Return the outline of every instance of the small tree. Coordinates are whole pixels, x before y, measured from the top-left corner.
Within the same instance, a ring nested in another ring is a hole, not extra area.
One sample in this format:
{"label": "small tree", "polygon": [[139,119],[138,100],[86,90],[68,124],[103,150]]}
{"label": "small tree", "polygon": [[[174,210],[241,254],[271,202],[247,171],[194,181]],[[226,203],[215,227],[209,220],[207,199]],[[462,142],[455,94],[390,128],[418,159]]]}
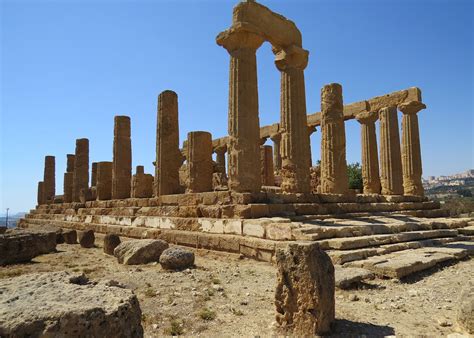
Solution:
{"label": "small tree", "polygon": [[358,189],[362,191],[363,187],[362,174],[362,170],[360,165],[357,161],[356,163],[348,164],[347,169],[348,170],[349,186],[350,189]]}

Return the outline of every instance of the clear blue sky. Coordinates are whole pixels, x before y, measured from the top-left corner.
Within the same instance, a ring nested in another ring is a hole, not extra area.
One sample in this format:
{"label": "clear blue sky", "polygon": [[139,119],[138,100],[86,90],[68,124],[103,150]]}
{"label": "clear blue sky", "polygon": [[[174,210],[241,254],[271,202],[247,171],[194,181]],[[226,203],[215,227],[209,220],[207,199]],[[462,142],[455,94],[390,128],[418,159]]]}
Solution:
{"label": "clear blue sky", "polygon": [[[230,26],[233,1],[47,1],[0,0],[1,4],[1,132],[0,213],[8,206],[14,212],[32,209],[36,202],[36,183],[42,179],[44,155],[56,155],[56,190],[61,195],[67,153],[74,153],[75,138],[90,138],[90,161],[112,160],[113,115],[130,115],[132,120],[133,165],[144,164],[146,172],[152,173],[155,152],[156,108],[157,95],[166,88],[176,91],[179,97],[180,129],[181,143],[189,130],[206,130],[219,137],[227,134],[228,53],[215,43],[216,34]],[[424,176],[456,173],[474,167],[473,105],[473,0],[418,1],[358,0],[287,1],[260,1],[295,22],[302,32],[304,47],[311,52],[306,74],[307,112],[320,111],[320,89],[325,83],[338,82],[342,84],[345,104],[413,86],[421,87],[428,108],[420,113],[420,122]],[[258,53],[258,67],[260,120],[262,125],[279,122],[279,73],[275,68],[269,44],[263,44]],[[357,121],[346,123],[348,162],[360,161],[360,137]],[[320,158],[320,131],[312,135],[313,162]]]}

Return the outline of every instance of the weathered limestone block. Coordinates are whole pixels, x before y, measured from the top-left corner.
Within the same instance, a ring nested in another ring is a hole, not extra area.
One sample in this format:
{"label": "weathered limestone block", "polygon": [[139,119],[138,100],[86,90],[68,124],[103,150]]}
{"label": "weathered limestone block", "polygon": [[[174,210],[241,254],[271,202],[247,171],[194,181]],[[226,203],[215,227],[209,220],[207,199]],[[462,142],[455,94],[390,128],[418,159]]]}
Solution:
{"label": "weathered limestone block", "polygon": [[381,173],[380,177],[381,181],[381,191],[383,195],[402,195],[403,191],[402,174],[401,155],[399,133],[398,125],[397,108],[394,106],[382,108],[379,112],[380,124],[380,159]]}
{"label": "weathered limestone block", "polygon": [[334,267],[328,255],[315,243],[303,242],[305,243],[292,243],[284,250],[278,250],[276,255],[277,273],[277,285],[275,294],[276,320],[282,327],[292,329],[294,336],[310,336],[328,333],[331,325],[335,318],[335,278]]}
{"label": "weathered limestone block", "polygon": [[322,135],[321,142],[321,193],[327,193],[346,194],[348,191],[348,181],[346,157],[346,146],[345,129],[343,113],[343,105],[342,88],[340,84],[334,83],[323,87],[321,91],[321,111],[322,115],[321,128]]}
{"label": "weathered limestone block", "polygon": [[153,196],[153,189],[154,179],[153,175],[147,174],[144,173],[144,166],[137,166],[136,170],[136,174],[132,177],[132,198],[149,198]]}
{"label": "weathered limestone block", "polygon": [[77,231],[72,229],[63,229],[62,231],[62,235],[66,244],[77,244]]}
{"label": "weathered limestone block", "polygon": [[118,235],[114,234],[106,234],[104,237],[103,249],[104,253],[108,254],[109,255],[114,255],[114,250],[121,242],[120,238]]}
{"label": "weathered limestone block", "polygon": [[155,183],[154,192],[155,196],[180,193],[181,189],[179,178],[179,170],[183,161],[183,157],[179,148],[178,102],[177,93],[167,90],[158,95],[157,131],[156,152]]}
{"label": "weathered limestone block", "polygon": [[38,182],[37,199],[38,206],[39,205],[45,204],[44,197],[44,183],[45,182],[42,181]]}
{"label": "weathered limestone block", "polygon": [[141,240],[132,240],[123,242],[116,247],[114,251],[114,255],[117,259],[119,263],[130,265],[143,264],[151,262],[158,262],[161,255],[164,250],[168,248],[168,243],[162,240],[146,239]]}
{"label": "weathered limestone block", "polygon": [[52,203],[54,199],[55,193],[55,156],[45,156],[44,177],[43,181],[44,183],[44,201],[47,203]]}
{"label": "weathered limestone block", "polygon": [[96,186],[97,182],[97,167],[98,163],[96,162],[92,162],[91,171],[91,185],[92,187]]}
{"label": "weathered limestone block", "polygon": [[131,193],[131,182],[132,160],[131,137],[131,132],[130,117],[126,116],[115,116],[114,121],[114,133],[113,156],[112,183],[112,199],[122,199],[129,198]]}
{"label": "weathered limestone block", "polygon": [[131,290],[127,289],[113,281],[90,282],[84,275],[61,272],[50,272],[29,274],[2,280],[2,293],[0,293],[0,336],[5,337],[137,337],[143,337],[143,329],[141,325],[141,311],[138,300]]}
{"label": "weathered limestone block", "polygon": [[159,259],[160,264],[164,269],[171,270],[182,270],[193,266],[195,258],[193,252],[182,248],[176,247],[172,247],[163,251]]}
{"label": "weathered limestone block", "polygon": [[403,113],[402,120],[402,147],[401,149],[404,194],[407,195],[424,196],[424,191],[421,179],[422,173],[422,166],[420,142],[419,131],[418,117],[417,113],[421,110],[426,108],[426,105],[418,101],[412,101],[400,104],[397,108]]}
{"label": "weathered limestone block", "polygon": [[80,246],[86,248],[90,248],[94,247],[95,239],[94,231],[92,230],[87,230],[85,231],[79,231],[78,234],[78,238]]}
{"label": "weathered limestone block", "polygon": [[87,189],[89,182],[89,140],[85,138],[76,140],[75,157],[74,165],[73,186],[73,202],[80,202],[80,195],[81,189]]}
{"label": "weathered limestone block", "polygon": [[367,112],[359,113],[356,117],[357,120],[361,125],[362,170],[363,186],[363,190],[364,194],[380,194],[381,188],[379,172],[378,155],[375,123],[378,118],[378,111]]}
{"label": "weathered limestone block", "polygon": [[262,185],[267,186],[275,186],[275,180],[273,162],[273,155],[272,146],[266,145],[261,146],[261,152],[260,156],[261,162],[261,175]]}
{"label": "weathered limestone block", "polygon": [[75,155],[73,154],[67,154],[67,161],[66,172],[74,172],[75,160]]}
{"label": "weathered limestone block", "polygon": [[256,61],[256,51],[265,40],[261,35],[243,29],[233,28],[219,34],[216,39],[217,44],[224,47],[230,53],[229,102],[228,136],[227,140],[228,150],[228,166],[229,186],[230,190],[240,192],[259,192],[261,187],[261,179],[259,161],[259,141],[260,137],[258,107],[258,95]]}
{"label": "weathered limestone block", "polygon": [[307,131],[306,99],[305,94],[304,71],[307,65],[308,59],[308,51],[294,45],[275,52],[275,63],[281,74],[281,95],[280,129],[282,137],[281,144],[282,169],[280,174],[282,179],[281,187],[284,192],[300,192],[304,193],[310,191],[310,173],[309,169],[310,149],[309,137]]}
{"label": "weathered limestone block", "polygon": [[459,326],[469,334],[474,334],[474,281],[470,280],[463,288],[460,295],[458,303],[457,321]]}
{"label": "weathered limestone block", "polygon": [[112,166],[113,168],[112,162],[103,161],[98,163],[97,176],[97,183],[96,188],[97,196],[97,200],[110,200],[112,197]]}
{"label": "weathered limestone block", "polygon": [[27,229],[28,230],[18,229],[7,229],[4,234],[0,234],[0,266],[3,265],[17,263],[26,262],[39,255],[55,251],[56,249],[56,231],[52,230],[44,230],[46,231]]}
{"label": "weathered limestone block", "polygon": [[187,170],[188,174],[188,181],[187,192],[201,192],[212,191],[212,177],[213,173],[212,152],[212,137],[210,133],[202,131],[188,132],[188,146],[187,144],[188,153],[187,160],[188,166]]}
{"label": "weathered limestone block", "polygon": [[63,191],[64,201],[66,203],[71,203],[73,200],[72,196],[73,190],[73,185],[74,173],[72,172],[68,172],[64,173]]}

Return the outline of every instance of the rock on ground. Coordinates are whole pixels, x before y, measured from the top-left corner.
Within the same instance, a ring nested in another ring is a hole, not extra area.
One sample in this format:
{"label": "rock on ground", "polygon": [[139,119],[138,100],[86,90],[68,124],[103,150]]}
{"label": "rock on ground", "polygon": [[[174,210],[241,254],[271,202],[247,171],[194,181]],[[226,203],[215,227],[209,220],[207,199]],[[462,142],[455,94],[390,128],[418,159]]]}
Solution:
{"label": "rock on ground", "polygon": [[331,324],[335,318],[335,278],[334,267],[328,255],[315,243],[290,243],[285,250],[278,250],[276,255],[277,273],[277,284],[275,293],[276,317],[277,322],[285,329],[291,329],[296,336],[310,336],[329,333]]}
{"label": "rock on ground", "polygon": [[77,244],[77,234],[76,230],[68,229],[63,229],[62,234],[65,243],[68,244]]}
{"label": "rock on ground", "polygon": [[24,337],[28,336],[37,337],[41,336],[54,337],[143,337],[143,330],[141,323],[141,310],[137,299],[132,291],[119,286],[113,281],[94,283],[89,281],[84,275],[72,274],[64,272],[36,273],[2,280],[0,287],[0,336]]}
{"label": "rock on ground", "polygon": [[55,251],[56,249],[56,231],[46,231],[27,229],[7,229],[5,233],[0,235],[0,265],[10,264],[30,261],[33,258],[39,255]]}
{"label": "rock on ground", "polygon": [[458,310],[457,319],[458,325],[469,334],[474,334],[474,281],[469,281],[463,288],[458,302],[459,306]]}
{"label": "rock on ground", "polygon": [[124,242],[117,246],[114,251],[114,256],[117,257],[119,263],[128,264],[126,265],[145,264],[151,262],[158,262],[161,255],[164,250],[168,248],[168,243],[162,240],[146,239],[140,240],[132,240]]}
{"label": "rock on ground", "polygon": [[95,239],[94,231],[92,230],[88,230],[86,231],[79,231],[78,236],[79,243],[82,247],[86,248],[90,248],[94,247]]}
{"label": "rock on ground", "polygon": [[121,242],[120,238],[118,235],[114,234],[106,234],[104,237],[103,249],[104,253],[108,254],[109,255],[114,255],[114,250]]}
{"label": "rock on ground", "polygon": [[160,257],[159,261],[161,265],[164,269],[173,270],[182,270],[190,267],[194,265],[195,256],[193,252],[182,248],[176,247],[172,247],[164,250]]}

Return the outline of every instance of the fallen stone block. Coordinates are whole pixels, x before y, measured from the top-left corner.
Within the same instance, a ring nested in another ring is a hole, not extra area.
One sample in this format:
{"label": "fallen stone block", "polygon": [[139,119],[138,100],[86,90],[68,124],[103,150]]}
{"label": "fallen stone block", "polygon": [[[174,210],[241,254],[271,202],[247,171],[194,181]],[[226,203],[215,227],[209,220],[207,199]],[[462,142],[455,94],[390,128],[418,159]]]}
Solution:
{"label": "fallen stone block", "polygon": [[151,262],[158,262],[161,255],[164,250],[168,248],[168,243],[162,240],[146,239],[140,240],[132,240],[123,242],[114,249],[114,256],[117,257],[119,263],[130,265],[143,264]]}
{"label": "fallen stone block", "polygon": [[328,255],[321,249],[317,243],[305,242],[290,243],[285,250],[278,250],[276,255],[277,273],[277,285],[275,294],[276,320],[283,328],[292,330],[295,336],[311,336],[329,333],[331,324],[335,318],[335,280],[334,267]]}
{"label": "fallen stone block", "polygon": [[104,237],[103,249],[104,253],[108,254],[109,255],[114,255],[114,250],[121,242],[120,238],[118,235],[114,234],[106,234]]}
{"label": "fallen stone block", "polygon": [[94,231],[92,230],[89,230],[85,231],[79,231],[78,236],[79,243],[81,246],[82,247],[86,248],[90,248],[94,247],[95,239]]}
{"label": "fallen stone block", "polygon": [[7,229],[5,233],[0,235],[0,265],[26,262],[39,255],[56,251],[56,231],[47,231],[28,229]]}
{"label": "fallen stone block", "polygon": [[68,244],[77,244],[77,234],[76,230],[68,229],[63,229],[62,234],[65,243]]}
{"label": "fallen stone block", "polygon": [[171,270],[182,270],[190,267],[194,265],[195,256],[193,252],[182,248],[177,247],[173,247],[167,249],[163,251],[159,259],[160,264],[164,269]]}
{"label": "fallen stone block", "polygon": [[0,336],[7,337],[143,337],[143,330],[141,323],[141,310],[137,299],[131,290],[120,287],[117,282],[110,281],[92,282],[82,275],[65,272],[49,272],[29,274],[2,280],[0,288]]}

